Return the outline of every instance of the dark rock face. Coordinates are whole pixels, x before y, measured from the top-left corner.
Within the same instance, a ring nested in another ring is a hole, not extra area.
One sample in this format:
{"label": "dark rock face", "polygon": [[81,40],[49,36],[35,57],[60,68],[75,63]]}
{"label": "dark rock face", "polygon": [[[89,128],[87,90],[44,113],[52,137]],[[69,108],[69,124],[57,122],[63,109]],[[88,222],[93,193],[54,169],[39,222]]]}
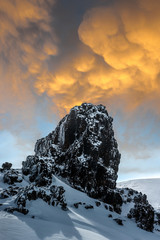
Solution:
{"label": "dark rock face", "polygon": [[160,225],[160,212],[156,212],[156,219],[155,223],[158,225]]}
{"label": "dark rock face", "polygon": [[[128,218],[134,218],[138,227],[148,231],[153,231],[154,225],[154,210],[147,200],[146,196],[132,189],[116,189],[116,184],[118,168],[120,161],[120,155],[112,127],[112,123],[113,119],[109,116],[104,106],[100,105],[96,106],[84,103],[80,106],[72,108],[69,114],[62,119],[55,130],[46,137],[38,140],[35,146],[35,155],[26,157],[28,158],[22,164],[22,175],[17,170],[11,169],[12,164],[5,162],[0,170],[2,174],[4,183],[9,184],[6,189],[0,190],[0,200],[14,196],[14,206],[10,206],[4,210],[13,213],[15,210],[26,215],[29,211],[27,207],[29,201],[34,200],[41,199],[51,206],[60,206],[62,210],[67,210],[67,203],[65,199],[65,191],[63,187],[54,185],[54,174],[62,178],[73,187],[88,194],[89,196],[100,200],[95,202],[97,207],[101,206],[101,201],[105,203],[104,207],[107,211],[121,213],[122,209],[122,204],[131,204],[128,213]],[[92,205],[80,202],[77,202],[72,205],[77,209],[82,205],[86,209],[94,209]],[[27,178],[27,186],[18,183],[23,181],[24,175],[28,176]],[[155,224],[160,224],[160,215],[156,214]],[[117,217],[115,220],[119,225],[123,225],[123,220]],[[113,217],[110,213],[107,217]]]}
{"label": "dark rock face", "polygon": [[4,183],[11,184],[11,185],[15,183],[16,182],[22,182],[22,175],[21,177],[19,173],[18,172],[18,171],[12,169],[10,170],[4,170],[6,171],[3,178]]}
{"label": "dark rock face", "polygon": [[122,219],[117,218],[113,220],[119,225],[123,226],[123,222]]}
{"label": "dark rock face", "polygon": [[129,214],[128,215],[129,218],[135,218],[138,227],[139,227],[147,231],[152,232],[154,228],[154,211],[153,207],[149,204],[143,203],[137,203],[133,206],[135,207],[131,209]]}
{"label": "dark rock face", "polygon": [[10,169],[12,166],[12,164],[8,162],[6,162],[2,164],[2,169],[5,170],[10,170]]}
{"label": "dark rock face", "polygon": [[13,207],[7,207],[9,208],[5,208],[4,211],[11,213],[12,213],[16,212],[14,211],[19,212],[25,215],[28,214],[29,210],[28,212],[28,209],[23,208],[21,209]]}
{"label": "dark rock face", "polygon": [[18,187],[14,187],[10,186],[6,189],[4,189],[0,191],[0,199],[4,199],[9,197],[12,196],[16,195],[18,192],[19,188]]}
{"label": "dark rock face", "polygon": [[124,204],[129,203],[134,203],[134,207],[130,209],[130,210],[127,217],[130,218],[134,218],[137,224],[137,226],[147,231],[152,232],[154,228],[154,218],[155,216],[153,207],[151,206],[147,200],[147,196],[146,195],[129,188],[126,188],[119,191],[122,197],[123,201]]}
{"label": "dark rock face", "polygon": [[19,191],[17,195],[16,201],[15,201],[17,206],[20,211],[24,209],[26,209],[26,205],[27,201],[35,200],[39,198],[41,199],[50,205],[55,206],[60,205],[62,209],[63,210],[67,210],[67,205],[64,194],[65,191],[63,187],[61,186],[50,185],[50,189],[47,189],[41,188],[31,184],[32,185],[27,186],[24,188],[19,189]]}
{"label": "dark rock face", "polygon": [[22,170],[24,175],[28,175],[29,173],[29,178],[30,182],[35,182],[36,185],[40,187],[41,186],[49,186],[51,183],[52,179],[53,167],[53,163],[52,159],[46,159],[44,158],[40,159],[39,157],[35,156],[28,156],[25,162],[21,163],[23,164],[23,168]]}
{"label": "dark rock face", "polygon": [[[61,120],[54,132],[50,133],[47,137],[38,140],[35,146],[35,156],[28,156],[26,162],[23,162],[23,166],[22,170],[25,175],[29,175],[30,181],[35,181],[39,185],[47,185],[49,181],[44,179],[44,176],[50,180],[52,173],[60,176],[64,178],[69,182],[71,186],[79,190],[86,192],[89,196],[107,201],[105,195],[109,189],[115,189],[116,185],[118,166],[120,162],[120,155],[117,143],[114,137],[114,133],[112,127],[112,123],[113,119],[109,116],[104,106],[100,105],[97,106],[85,103],[80,106],[77,106],[71,109],[70,113]],[[112,195],[112,199],[117,198]]]}

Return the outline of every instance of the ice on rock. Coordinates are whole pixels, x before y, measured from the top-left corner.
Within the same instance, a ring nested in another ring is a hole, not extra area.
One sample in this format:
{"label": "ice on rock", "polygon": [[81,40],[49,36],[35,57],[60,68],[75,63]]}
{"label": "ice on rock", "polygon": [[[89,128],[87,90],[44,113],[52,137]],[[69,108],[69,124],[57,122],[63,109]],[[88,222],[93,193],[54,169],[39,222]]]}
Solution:
{"label": "ice on rock", "polygon": [[58,139],[60,146],[64,144],[65,140],[65,127],[66,117],[65,120],[60,124],[59,133]]}

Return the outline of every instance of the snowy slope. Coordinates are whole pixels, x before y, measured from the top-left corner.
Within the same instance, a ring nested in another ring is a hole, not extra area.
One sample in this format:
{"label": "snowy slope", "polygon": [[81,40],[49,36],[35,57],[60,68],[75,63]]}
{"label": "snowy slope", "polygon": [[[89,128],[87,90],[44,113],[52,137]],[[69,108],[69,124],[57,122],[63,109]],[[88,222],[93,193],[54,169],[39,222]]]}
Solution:
{"label": "snowy slope", "polygon": [[120,182],[117,185],[118,188],[127,188],[125,187],[131,188],[140,192],[147,195],[147,198],[150,203],[155,209],[160,211],[160,178],[155,178],[151,179],[138,179],[126,181]]}
{"label": "snowy slope", "polygon": [[[153,233],[147,232],[137,227],[135,222],[125,217],[125,214],[119,215],[110,211],[105,208],[103,202],[98,208],[96,205],[96,200],[88,197],[86,194],[72,188],[57,178],[53,176],[53,183],[58,186],[63,186],[65,190],[65,195],[68,206],[68,211],[63,211],[58,207],[50,206],[42,200],[38,199],[35,201],[29,201],[28,204],[29,213],[25,216],[20,213],[16,213],[13,215],[3,211],[0,211],[0,240],[27,240],[29,239],[34,240],[98,240],[108,240],[106,239],[115,240],[156,240],[160,239],[160,234],[156,231]],[[119,218],[123,220],[124,226],[120,226],[112,219]],[[0,203],[4,203],[6,207],[12,199],[1,199]],[[76,202],[82,202],[77,209],[73,204]],[[8,186],[0,181],[0,188],[4,188]],[[85,205],[92,205],[94,209],[85,209]],[[27,185],[27,181],[23,180],[22,185]],[[107,217],[112,213],[112,218]],[[3,209],[3,204],[0,209]]]}

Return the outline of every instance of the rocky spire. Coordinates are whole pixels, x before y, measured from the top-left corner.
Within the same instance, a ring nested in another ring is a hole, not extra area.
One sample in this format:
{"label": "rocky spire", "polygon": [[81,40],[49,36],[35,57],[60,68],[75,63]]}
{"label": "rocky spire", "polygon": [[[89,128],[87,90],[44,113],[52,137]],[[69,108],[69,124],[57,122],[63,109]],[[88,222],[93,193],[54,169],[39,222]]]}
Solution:
{"label": "rocky spire", "polygon": [[[135,219],[137,226],[148,231],[153,231],[154,227],[154,209],[148,202],[146,196],[131,189],[116,189],[116,184],[118,168],[120,161],[120,155],[117,143],[114,137],[114,132],[112,128],[112,123],[113,119],[109,116],[104,106],[84,103],[81,106],[77,106],[71,109],[70,113],[61,120],[55,130],[46,137],[38,140],[35,146],[35,155],[26,157],[28,158],[22,164],[22,172],[17,170],[11,169],[11,164],[4,163],[0,172],[3,177],[3,182],[12,186],[0,191],[0,198],[3,199],[14,196],[14,203],[3,210],[13,213],[15,210],[26,215],[29,211],[28,206],[28,201],[41,199],[50,205],[55,206],[60,205],[63,210],[67,210],[67,202],[65,198],[65,190],[63,186],[55,186],[56,180],[55,175],[73,187],[88,194],[91,197],[103,201],[105,208],[120,214],[123,209],[127,213],[127,217]],[[123,225],[122,219],[116,218],[115,220],[118,224]],[[70,205],[77,208],[81,201]],[[86,210],[94,207],[91,205],[85,205]],[[23,185],[24,179],[27,180],[27,186]],[[100,202],[96,200],[96,206],[99,207]],[[24,175],[28,175],[27,179]]]}
{"label": "rocky spire", "polygon": [[[70,184],[72,186],[82,191],[86,192],[89,196],[101,198],[108,189],[114,189],[116,185],[118,166],[120,162],[120,155],[117,143],[114,137],[114,132],[112,126],[113,119],[109,115],[104,105],[96,105],[84,103],[80,106],[76,106],[71,109],[69,114],[64,117],[59,123],[55,130],[46,137],[38,140],[35,146],[35,156],[29,156],[25,162],[23,162],[23,170],[24,174],[31,174],[30,178],[34,180],[40,177],[43,167],[35,167],[35,165],[42,161],[47,162],[48,166],[44,168],[46,173],[48,170],[51,177],[51,172],[65,178]],[[45,182],[43,178],[43,185]]]}

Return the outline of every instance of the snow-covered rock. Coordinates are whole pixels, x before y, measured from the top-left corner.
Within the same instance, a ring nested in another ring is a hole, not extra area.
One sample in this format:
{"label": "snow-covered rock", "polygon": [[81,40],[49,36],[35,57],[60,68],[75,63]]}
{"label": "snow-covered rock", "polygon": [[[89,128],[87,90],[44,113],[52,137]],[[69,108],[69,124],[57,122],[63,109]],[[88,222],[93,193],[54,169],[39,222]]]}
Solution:
{"label": "snow-covered rock", "polygon": [[13,184],[17,182],[22,182],[22,177],[17,170],[11,169],[9,170],[4,170],[4,174],[3,179],[4,183],[7,183],[12,185]]}
{"label": "snow-covered rock", "polygon": [[[74,239],[75,240],[88,240],[92,239],[105,240],[112,240],[116,239],[123,240],[125,239],[130,240],[143,240],[141,239],[150,240],[159,240],[160,236],[160,231],[154,230],[152,234],[137,227],[133,219],[127,218],[128,211],[133,206],[133,202],[127,202],[123,204],[122,213],[120,214],[114,212],[112,206],[108,205],[89,197],[84,193],[73,188],[56,177],[52,177],[52,184],[57,187],[62,186],[65,191],[64,195],[68,210],[62,212],[60,204],[56,207],[56,205],[49,204],[41,198],[37,198],[36,200],[29,200],[30,198],[26,201],[26,209],[29,210],[27,215],[22,214],[14,208],[16,208],[15,200],[18,195],[11,196],[6,199],[0,199],[0,239],[7,240],[9,239],[14,240],[19,240],[23,239],[26,240],[30,239],[37,240],[55,240],[59,239],[68,240]],[[26,176],[21,183],[16,183],[19,188],[25,188],[30,185]],[[9,185],[0,181],[0,191],[7,188]],[[4,211],[5,207],[9,209],[11,205],[14,214]],[[45,187],[38,187],[34,186],[33,190],[41,189],[44,191]],[[128,197],[128,191],[124,189],[123,195]],[[3,173],[0,173],[0,180],[3,179]],[[47,195],[49,190],[45,190]],[[32,198],[34,198],[35,194],[34,192]],[[132,197],[135,197],[134,192]],[[32,191],[30,193],[32,196]],[[131,195],[133,194],[129,191]],[[86,205],[88,209],[85,208]]]}
{"label": "snow-covered rock", "polygon": [[[37,217],[41,210],[37,206],[44,206],[44,203],[48,205],[50,210],[58,206],[63,210],[70,211],[81,210],[75,214],[86,216],[83,211],[92,211],[97,213],[93,216],[96,218],[99,213],[98,208],[103,215],[102,219],[107,221],[106,216],[110,219],[109,222],[114,220],[114,224],[120,225],[119,227],[125,226],[125,222],[134,220],[140,228],[149,231],[153,231],[155,220],[157,225],[159,224],[159,215],[155,215],[154,210],[147,200],[146,195],[129,188],[116,188],[116,184],[119,162],[120,164],[120,155],[112,127],[112,123],[113,119],[109,116],[104,106],[84,103],[71,109],[70,113],[62,119],[55,130],[46,137],[38,140],[35,146],[35,155],[27,157],[22,164],[22,171],[11,169],[10,163],[5,163],[0,171],[0,209],[11,213],[18,214],[22,213],[33,218]],[[45,205],[43,214],[45,215],[45,209],[49,209]]]}
{"label": "snow-covered rock", "polygon": [[[70,113],[62,119],[55,130],[46,137],[38,140],[35,146],[35,156],[29,156],[25,162],[23,162],[23,173],[27,175],[29,174],[31,179],[36,179],[36,176],[40,177],[41,173],[40,165],[40,161],[43,161],[46,166],[46,169],[51,169],[52,173],[62,177],[69,182],[70,185],[79,190],[86,192],[89,196],[107,201],[108,198],[106,194],[116,187],[117,174],[120,161],[120,154],[118,150],[118,145],[114,137],[114,132],[112,126],[113,119],[108,115],[107,111],[103,105],[96,105],[84,103],[80,106],[77,106],[71,109]],[[50,178],[49,174],[48,172],[44,174]],[[114,190],[111,195],[110,192],[108,196],[114,195]],[[112,196],[112,201],[117,197]]]}
{"label": "snow-covered rock", "polygon": [[[138,179],[125,181],[117,183],[117,187],[123,191],[126,187],[130,189],[130,188],[134,189],[131,191],[135,191],[143,196],[145,194],[145,196],[147,196],[148,201],[150,205],[148,208],[148,211],[146,211],[144,205],[143,207],[143,203],[142,198],[139,202],[140,208],[139,208],[136,203],[134,206],[134,210],[131,211],[131,216],[129,212],[129,217],[134,217],[135,219],[140,218],[145,215],[146,215],[145,219],[148,219],[148,224],[150,221],[153,222],[153,218],[149,218],[153,215],[153,210],[150,206],[154,207],[154,227],[160,231],[160,197],[159,199],[160,193],[160,179],[158,178],[151,178],[149,179]],[[153,225],[150,222],[149,227]],[[142,210],[140,213],[140,209]],[[148,218],[147,216],[148,214]]]}
{"label": "snow-covered rock", "polygon": [[155,209],[156,210],[160,212],[160,178],[151,178],[147,179],[137,179],[125,181],[119,182],[117,183],[117,187],[120,188],[127,188],[125,187],[131,188],[137,191],[147,195],[147,198],[149,202]]}
{"label": "snow-covered rock", "polygon": [[[149,203],[146,195],[139,192],[130,188],[121,188],[123,189],[118,189],[118,190],[120,193],[123,200],[123,207],[122,205],[123,211],[125,208],[125,214],[128,218],[132,219],[132,218],[136,220],[137,226],[147,231],[153,232],[154,226],[155,214],[154,209]],[[128,208],[128,212],[127,210]]]}

